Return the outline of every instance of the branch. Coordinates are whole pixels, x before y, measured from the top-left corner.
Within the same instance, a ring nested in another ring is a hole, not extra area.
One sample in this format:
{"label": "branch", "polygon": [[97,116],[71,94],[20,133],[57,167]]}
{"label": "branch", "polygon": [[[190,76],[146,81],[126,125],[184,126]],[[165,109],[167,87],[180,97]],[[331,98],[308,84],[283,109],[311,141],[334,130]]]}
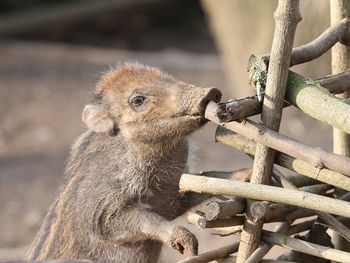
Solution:
{"label": "branch", "polygon": [[350,71],[348,70],[343,72],[329,76],[314,81],[318,84],[325,88],[331,93],[335,94],[339,94],[344,92],[350,89]]}
{"label": "branch", "polygon": [[279,151],[285,153],[298,159],[300,159],[312,165],[320,170],[324,167],[346,175],[350,176],[350,158],[348,157],[327,152],[320,148],[311,147],[303,144],[288,137],[265,127],[266,126],[259,125],[250,120],[245,121],[241,123],[235,122],[221,123],[217,116],[217,111],[218,107],[216,103],[210,102],[206,108],[205,117],[210,120],[230,130],[243,135],[250,139]]}
{"label": "branch", "polygon": [[263,240],[269,243],[280,246],[307,254],[339,262],[350,262],[350,253],[334,249],[316,244],[301,240],[277,233],[275,233],[268,231],[263,231]]}
{"label": "branch", "polygon": [[[279,204],[271,203],[266,201],[262,201],[260,202],[256,202],[250,206],[250,213],[252,218],[256,223],[256,221],[264,219],[266,221],[268,221],[277,216],[284,214],[289,211],[295,208],[292,207],[284,204]],[[331,188],[331,186],[324,184],[317,184],[319,185],[308,186],[299,188],[298,190],[315,194],[325,194],[323,193]]]}
{"label": "branch", "polygon": [[233,253],[237,252],[239,244],[239,242],[235,242],[235,243],[209,251],[199,255],[191,257],[188,258],[180,261],[177,262],[179,263],[206,263],[213,260],[224,258],[228,256]]}
{"label": "branch", "polygon": [[233,181],[227,180],[187,174],[182,174],[179,185],[181,191],[191,191],[195,192],[222,195],[236,196],[258,200],[263,200],[297,206],[301,207],[325,212],[350,218],[350,203],[344,201],[291,189],[284,189],[277,187],[266,185],[255,184],[237,181]]}
{"label": "branch", "polygon": [[[332,74],[340,73],[346,70],[350,67],[350,47],[339,43],[332,48],[332,58],[331,62],[332,66]],[[350,135],[338,129],[334,128],[333,131],[333,151],[338,154],[350,156]],[[334,0],[330,1],[331,15],[331,24],[337,23],[339,20],[350,16],[350,6],[348,0]],[[345,241],[340,235],[334,233],[333,240],[334,240],[334,244],[337,249],[350,250],[350,243]],[[336,96],[342,99],[350,99],[350,91],[343,92],[343,93]]]}
{"label": "branch", "polygon": [[245,209],[246,205],[245,199],[239,198],[233,198],[233,199],[226,201],[213,201],[208,203],[205,208],[205,216],[208,221],[210,221],[227,217],[233,216],[237,214],[242,212]]}
{"label": "branch", "polygon": [[[247,259],[245,262],[246,263],[257,263],[261,262],[262,258],[267,254],[272,247],[274,245],[272,245],[268,243],[264,243],[258,247]],[[290,224],[289,222],[284,222],[278,226],[277,227],[276,232],[283,234],[287,232]]]}
{"label": "branch", "polygon": [[[280,152],[276,154],[275,163],[282,166],[295,172],[303,175],[334,186],[350,191],[350,178],[342,174],[330,170],[325,168],[320,170],[311,165],[304,161],[289,156]],[[219,126],[216,131],[215,139],[218,141],[242,151],[250,155],[254,155],[255,151],[256,143],[252,140],[250,140],[243,136],[235,133],[220,126]]]}
{"label": "branch", "polygon": [[[261,113],[261,104],[258,100],[258,96],[252,96],[234,100],[232,100],[225,103],[219,103],[218,114],[219,119],[224,122],[228,122],[232,121],[241,120]],[[350,71],[346,71],[341,73],[323,78],[314,81],[320,85],[331,93],[336,94],[342,93],[350,89]],[[284,103],[285,108],[291,105],[287,103]]]}
{"label": "branch", "polygon": [[[330,93],[315,82],[308,78],[289,70],[289,72],[285,100],[289,103],[297,107],[307,114],[316,119],[339,129],[347,133],[350,133],[350,120],[348,117],[350,114],[350,104],[343,99],[338,98]],[[266,67],[261,66],[261,61],[259,61],[254,57],[252,57],[249,62],[248,68],[249,80],[250,85],[255,89],[259,89],[262,93],[266,84],[267,85],[265,76],[268,74]]]}
{"label": "branch", "polygon": [[[304,63],[315,59],[319,57],[329,50],[333,46],[339,41],[345,43],[349,44],[348,41],[349,33],[348,28],[349,30],[349,22],[350,20],[345,18],[336,24],[332,26],[322,33],[321,35],[311,42],[307,44],[293,49],[291,57],[290,66],[291,67],[295,65]],[[267,62],[269,61],[270,57],[269,55],[265,55],[260,58]]]}
{"label": "branch", "polygon": [[233,226],[242,225],[244,221],[244,216],[237,216],[229,218],[214,220],[216,221],[209,221],[204,217],[196,213],[192,212],[188,212],[187,215],[187,219],[188,223],[195,225],[202,229],[211,228],[215,228],[228,227]]}
{"label": "branch", "polygon": [[[280,0],[274,14],[275,24],[275,29],[273,39],[271,52],[270,67],[267,77],[267,82],[265,92],[265,98],[263,102],[262,115],[262,123],[267,127],[275,131],[279,130],[282,113],[288,75],[288,70],[291,58],[295,33],[297,25],[302,20],[299,8],[299,0]],[[250,182],[258,184],[269,184],[271,176],[275,155],[275,150],[268,147],[264,144],[258,143],[256,149],[251,180]],[[249,211],[250,204],[254,201],[250,200],[247,203],[247,215],[241,236],[241,240],[239,250],[237,256],[237,263],[243,263],[255,249],[259,245],[263,222],[252,223],[249,218]]]}

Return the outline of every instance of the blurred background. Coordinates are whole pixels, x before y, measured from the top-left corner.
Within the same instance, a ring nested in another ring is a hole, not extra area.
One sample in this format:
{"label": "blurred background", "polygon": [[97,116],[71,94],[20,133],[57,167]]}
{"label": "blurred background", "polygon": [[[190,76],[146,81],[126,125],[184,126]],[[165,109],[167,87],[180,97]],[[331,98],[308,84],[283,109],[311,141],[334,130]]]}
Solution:
{"label": "blurred background", "polygon": [[[128,60],[136,60],[142,63],[159,67],[181,80],[201,86],[216,86],[224,92],[223,100],[251,95],[253,92],[247,83],[246,64],[250,55],[270,52],[274,23],[273,14],[277,1],[273,0],[166,0],[0,0],[0,259],[20,259],[37,232],[49,205],[53,201],[62,177],[71,142],[85,129],[81,121],[81,112],[100,74],[112,65]],[[251,160],[242,153],[214,142],[215,125],[208,124],[205,128],[190,136],[195,148],[193,171],[208,170],[234,170],[251,166]],[[291,108],[284,111],[281,132],[310,145],[317,145],[325,149],[331,150],[331,129]],[[310,42],[329,26],[329,0],[301,0],[302,22],[298,25],[295,42],[295,46]],[[330,73],[330,56],[329,52],[316,61],[293,68],[298,72],[312,78],[320,78]],[[233,238],[219,238],[211,236],[211,231],[192,229],[200,239],[200,252],[217,247]],[[182,257],[168,249],[163,249],[161,262],[175,262]]]}

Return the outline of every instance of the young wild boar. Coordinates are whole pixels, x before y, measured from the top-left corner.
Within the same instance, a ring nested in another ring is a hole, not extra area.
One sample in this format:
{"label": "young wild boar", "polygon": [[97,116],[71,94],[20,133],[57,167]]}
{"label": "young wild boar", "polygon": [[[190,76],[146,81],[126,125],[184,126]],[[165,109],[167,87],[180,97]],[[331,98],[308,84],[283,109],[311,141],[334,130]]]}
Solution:
{"label": "young wild boar", "polygon": [[66,170],[65,181],[57,198],[51,206],[42,226],[27,255],[28,260],[63,259],[88,259],[96,261],[117,262],[156,262],[163,242],[183,253],[183,249],[192,254],[196,254],[198,249],[196,237],[184,227],[176,225],[171,221],[186,210],[188,203],[184,196],[179,193],[178,182],[185,169],[189,148],[185,137],[207,123],[203,116],[207,103],[211,100],[218,102],[221,96],[220,90],[212,88],[199,88],[177,80],[158,69],[137,64],[125,64],[105,74],[97,85],[91,104],[85,106],[82,118],[89,129],[74,142]]}

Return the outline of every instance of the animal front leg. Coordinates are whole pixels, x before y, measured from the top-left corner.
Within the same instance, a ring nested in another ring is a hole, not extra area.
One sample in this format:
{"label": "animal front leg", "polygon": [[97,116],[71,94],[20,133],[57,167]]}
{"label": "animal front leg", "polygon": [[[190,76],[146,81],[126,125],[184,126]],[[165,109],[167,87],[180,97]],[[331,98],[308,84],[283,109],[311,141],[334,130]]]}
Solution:
{"label": "animal front leg", "polygon": [[[143,210],[139,210],[131,208],[119,215],[118,222],[127,223],[123,227],[128,230],[121,235],[117,231],[115,239],[119,243],[123,243],[132,242],[149,239],[158,240],[177,250],[182,254],[185,250],[190,255],[198,255],[198,242],[195,236],[190,231],[185,228],[165,219],[159,215],[155,213]],[[121,226],[116,226],[117,228]]]}

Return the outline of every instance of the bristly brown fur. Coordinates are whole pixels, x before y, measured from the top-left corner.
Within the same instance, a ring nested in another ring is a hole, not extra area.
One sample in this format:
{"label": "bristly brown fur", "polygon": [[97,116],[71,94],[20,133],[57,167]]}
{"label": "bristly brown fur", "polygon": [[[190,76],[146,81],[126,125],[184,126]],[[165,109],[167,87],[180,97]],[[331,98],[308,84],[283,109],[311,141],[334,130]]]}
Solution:
{"label": "bristly brown fur", "polygon": [[[28,260],[67,259],[85,259],[110,262],[156,262],[163,242],[181,251],[185,250],[193,254],[197,253],[198,245],[196,238],[186,229],[176,225],[170,221],[185,211],[187,202],[178,190],[179,179],[185,168],[188,152],[186,136],[200,127],[205,123],[203,115],[206,104],[209,100],[219,101],[221,95],[219,90],[199,88],[178,81],[158,69],[130,63],[107,72],[98,84],[91,103],[84,108],[83,119],[89,129],[78,138],[73,144],[66,170],[64,183],[55,201],[51,206],[42,226],[27,255]],[[142,105],[132,105],[131,100],[136,96],[143,96]],[[111,134],[111,129],[118,129],[119,133]]]}

